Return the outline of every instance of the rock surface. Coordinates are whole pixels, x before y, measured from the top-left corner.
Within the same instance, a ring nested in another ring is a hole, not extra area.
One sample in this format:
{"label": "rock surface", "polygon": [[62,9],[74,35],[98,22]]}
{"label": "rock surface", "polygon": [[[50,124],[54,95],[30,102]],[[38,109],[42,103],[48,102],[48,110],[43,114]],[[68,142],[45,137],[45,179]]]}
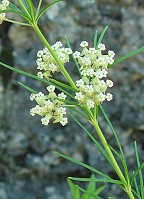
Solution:
{"label": "rock surface", "polygon": [[[105,166],[106,162],[101,156],[93,144],[71,118],[69,118],[69,124],[63,128],[59,125],[53,125],[51,124],[47,127],[42,126],[39,117],[31,117],[28,110],[35,105],[29,99],[29,92],[25,90],[16,83],[19,81],[26,84],[36,90],[45,92],[46,85],[34,80],[1,68],[0,75],[0,199],[36,199],[40,198],[47,199],[70,199],[70,193],[65,179],[69,176],[77,176],[81,177],[90,176],[90,172],[83,168],[67,161],[53,154],[52,151],[60,151],[87,163],[108,174],[114,178],[116,177],[110,166]],[[104,39],[107,49],[111,49],[116,52],[117,58],[131,51],[144,46],[144,28],[143,24],[144,14],[144,5],[143,0],[97,0],[93,3],[88,0],[67,0],[50,8],[40,20],[40,26],[46,37],[52,44],[59,40],[64,42],[64,35],[67,35],[74,50],[79,48],[79,43],[83,40],[87,40],[92,45],[94,33],[97,28],[99,34],[107,24],[109,28]],[[105,103],[104,106],[108,113],[121,140],[128,162],[129,167],[132,172],[136,165],[134,155],[134,141],[137,141],[141,161],[143,159],[144,147],[144,95],[143,91],[144,85],[144,64],[143,53],[142,53],[123,62],[110,70],[110,77],[114,82],[114,86],[111,91],[114,95],[114,100],[110,103]],[[4,22],[0,27],[0,59],[6,63],[14,65],[14,67],[36,74],[36,52],[44,47],[35,34],[31,29]],[[109,185],[103,193],[104,198],[114,195],[120,199],[128,198],[114,185]],[[100,122],[102,127],[105,131],[106,136],[112,146],[117,147],[110,129],[101,115]],[[76,70],[70,62],[71,67],[68,69],[76,80]],[[95,133],[89,124],[85,124],[91,132]],[[45,5],[50,1],[46,0],[44,2]]]}

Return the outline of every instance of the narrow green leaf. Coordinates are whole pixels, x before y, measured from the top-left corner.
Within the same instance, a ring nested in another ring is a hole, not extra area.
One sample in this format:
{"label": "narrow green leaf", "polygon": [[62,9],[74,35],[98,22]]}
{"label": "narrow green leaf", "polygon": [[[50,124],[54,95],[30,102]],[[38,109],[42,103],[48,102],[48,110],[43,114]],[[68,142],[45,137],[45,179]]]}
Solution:
{"label": "narrow green leaf", "polygon": [[144,51],[144,47],[140,48],[136,50],[132,51],[129,53],[123,56],[116,60],[113,64],[107,66],[109,67],[109,68],[114,66],[114,65],[123,61],[131,57],[140,53]]}
{"label": "narrow green leaf", "polygon": [[98,48],[98,46],[101,42],[102,43],[103,38],[108,28],[108,26],[106,26],[103,30],[99,38],[97,43],[96,48]]}
{"label": "narrow green leaf", "polygon": [[100,171],[84,163],[80,161],[68,156],[69,155],[64,155],[64,154],[57,152],[52,152],[55,154],[68,160],[79,165],[88,169],[97,174],[99,174],[99,175],[104,177],[105,178],[110,180],[111,178],[107,175]]}
{"label": "narrow green leaf", "polygon": [[50,78],[50,82],[53,82],[55,84],[70,90],[72,91],[76,91],[74,92],[78,91],[74,88],[73,88],[70,86],[66,84],[56,80],[52,78]]}
{"label": "narrow green leaf", "polygon": [[21,70],[8,65],[1,62],[0,61],[0,65],[1,65],[13,71],[18,73],[32,78],[48,84],[49,85],[53,85],[59,90],[63,92],[67,95],[71,97],[72,98],[73,98],[75,97],[60,87],[44,79],[42,79],[37,76]]}
{"label": "narrow green leaf", "polygon": [[20,12],[23,14],[22,11],[23,10],[21,10],[16,6],[14,6],[16,5],[10,2],[9,3],[9,7],[15,11]]}
{"label": "narrow green leaf", "polygon": [[31,17],[34,23],[35,20],[34,11],[34,6],[32,0],[24,0],[27,2],[29,9]]}
{"label": "narrow green leaf", "polygon": [[27,18],[30,23],[32,18],[31,17],[31,16],[26,8],[21,0],[17,0],[18,3],[20,7],[23,12],[25,17]]}
{"label": "narrow green leaf", "polygon": [[100,108],[109,126],[112,131],[118,145],[121,155],[122,159],[121,159],[122,161],[123,167],[124,165],[125,175],[128,182],[130,179],[128,171],[127,165],[124,154],[123,150],[118,137],[116,132],[113,126],[106,113],[103,107],[102,106],[101,104],[100,107]]}
{"label": "narrow green leaf", "polygon": [[99,194],[100,193],[104,190],[106,186],[104,185],[96,189],[95,194]]}
{"label": "narrow green leaf", "polygon": [[142,199],[141,196],[136,193],[135,190],[132,189],[132,193],[139,199]]}
{"label": "narrow green leaf", "polygon": [[90,193],[85,190],[79,186],[77,185],[75,185],[79,190],[92,197],[96,199],[103,199],[99,196],[98,196],[95,194]]}
{"label": "narrow green leaf", "polygon": [[[144,199],[144,194],[143,189],[144,185],[142,171],[139,169],[139,173],[138,171],[139,175],[140,185],[141,199]],[[139,157],[137,146],[136,141],[135,144],[135,151],[136,159],[138,167],[139,168],[141,167]]]}
{"label": "narrow green leaf", "polygon": [[103,148],[94,137],[93,135],[92,137],[92,135],[79,121],[70,113],[69,112],[70,115],[76,122],[84,131],[88,136],[95,144],[97,148],[100,152],[111,165],[112,165],[111,162],[111,161],[108,156],[104,149]]}
{"label": "narrow green leaf", "polygon": [[57,0],[53,2],[45,7],[38,15],[36,19],[37,22],[41,16],[53,5],[61,1],[64,1],[62,0]]}
{"label": "narrow green leaf", "polygon": [[[85,113],[79,110],[78,110],[75,108],[71,106],[67,107],[72,111],[73,111],[87,120],[89,119],[85,114]],[[69,111],[68,114],[71,114]]]}
{"label": "narrow green leaf", "polygon": [[20,82],[18,82],[18,84],[25,88],[27,90],[31,92],[32,93],[33,93],[37,94],[38,92],[24,84]]}
{"label": "narrow green leaf", "polygon": [[135,193],[137,194],[139,198],[141,198],[140,193],[138,187],[137,181],[136,177],[132,180],[134,180],[134,183],[136,191]]}
{"label": "narrow green leaf", "polygon": [[[94,181],[90,181],[88,185],[88,188],[85,190],[90,193],[97,194],[95,193],[96,187],[96,182]],[[81,198],[82,199],[93,199],[93,197],[89,197],[89,195],[84,193]],[[93,174],[90,178],[91,180],[95,179],[95,177]]]}
{"label": "narrow green leaf", "polygon": [[140,165],[136,170],[133,175],[131,179],[131,186],[134,180],[134,177],[135,179],[138,173],[139,175],[139,171],[141,171],[144,167],[144,162],[140,164]]}
{"label": "narrow green leaf", "polygon": [[35,16],[35,20],[36,20],[39,14],[41,7],[41,5],[43,0],[39,0],[39,2],[37,8],[36,15]]}
{"label": "narrow green leaf", "polygon": [[98,35],[98,31],[96,30],[94,37],[94,44],[95,50],[97,47],[97,43]]}
{"label": "narrow green leaf", "polygon": [[105,182],[119,185],[123,185],[124,183],[118,180],[114,180],[110,178],[111,179],[99,178],[92,179],[90,178],[81,178],[71,177],[67,177],[70,179],[74,181],[89,182],[104,182],[105,184]]}
{"label": "narrow green leaf", "polygon": [[[81,72],[80,71],[80,67],[78,63],[77,59],[75,59],[73,55],[72,53],[72,57],[74,61],[78,71],[80,78],[82,78]],[[66,35],[65,38],[67,45],[70,49],[72,49],[69,41]]]}
{"label": "narrow green leaf", "polygon": [[67,181],[69,185],[71,191],[72,197],[74,199],[80,199],[80,194],[79,190],[73,183],[70,179],[67,179]]}

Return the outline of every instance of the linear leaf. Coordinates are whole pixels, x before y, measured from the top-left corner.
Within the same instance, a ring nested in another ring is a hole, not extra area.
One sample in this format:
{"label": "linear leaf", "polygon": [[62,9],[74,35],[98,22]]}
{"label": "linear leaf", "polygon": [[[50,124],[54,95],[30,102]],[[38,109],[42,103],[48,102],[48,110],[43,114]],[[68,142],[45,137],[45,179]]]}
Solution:
{"label": "linear leaf", "polygon": [[32,93],[33,93],[37,94],[38,92],[24,84],[20,82],[18,82],[18,84],[25,88],[27,90],[31,92]]}
{"label": "linear leaf", "polygon": [[[140,186],[141,198],[144,199],[144,194],[143,189],[144,185],[142,171],[141,172],[140,168],[138,174],[139,174]],[[141,166],[140,163],[139,157],[136,141],[135,143],[135,151],[136,159],[138,167],[139,169],[140,167]]]}
{"label": "linear leaf", "polygon": [[99,178],[92,179],[90,178],[81,178],[71,177],[67,177],[70,179],[75,181],[88,182],[106,182],[120,185],[124,185],[122,184],[124,183],[118,180],[109,179]]}
{"label": "linear leaf", "polygon": [[111,165],[111,160],[109,158],[107,154],[103,148],[94,137],[93,135],[92,137],[92,135],[79,121],[70,113],[69,112],[70,115],[76,122],[84,131],[88,136],[95,144],[97,148],[100,152]]}
{"label": "linear leaf", "polygon": [[114,66],[114,65],[123,61],[131,57],[140,53],[144,51],[144,47],[140,48],[136,50],[132,51],[129,53],[123,56],[116,60],[113,64],[107,66],[109,67],[109,68]]}
{"label": "linear leaf", "polygon": [[35,20],[36,20],[39,14],[41,6],[43,0],[39,0],[39,2],[37,8],[36,15],[35,16]]}
{"label": "linear leaf", "polygon": [[95,50],[97,47],[97,43],[98,35],[98,31],[96,30],[94,37],[94,46]]}
{"label": "linear leaf", "polygon": [[73,95],[72,95],[60,87],[56,85],[55,84],[48,81],[44,79],[42,79],[37,76],[21,70],[8,65],[1,62],[0,61],[0,65],[1,65],[13,71],[18,73],[32,78],[48,84],[49,85],[53,85],[59,90],[63,92],[67,95],[71,97],[72,98],[74,98]]}
{"label": "linear leaf", "polygon": [[37,22],[41,16],[53,5],[61,1],[64,1],[62,0],[57,0],[53,2],[46,6],[39,14],[36,19]]}
{"label": "linear leaf", "polygon": [[79,190],[92,197],[96,199],[103,199],[99,196],[96,195],[98,194],[94,194],[90,193],[79,186],[77,185],[75,185]]}
{"label": "linear leaf", "polygon": [[84,163],[80,161],[68,156],[69,155],[65,155],[61,153],[57,152],[52,152],[55,154],[68,160],[79,165],[88,169],[95,173],[96,173],[104,177],[105,178],[110,180],[111,178],[107,175],[100,171]]}
{"label": "linear leaf", "polygon": [[20,12],[22,12],[22,10],[20,10],[17,6],[16,7],[13,3],[9,2],[9,7],[15,11]]}
{"label": "linear leaf", "polygon": [[136,179],[136,177],[140,170],[141,171],[144,167],[144,162],[140,164],[140,165],[136,170],[133,175],[131,179],[131,186],[134,180],[135,177]]}
{"label": "linear leaf", "polygon": [[60,86],[70,90],[73,91],[78,91],[74,88],[73,88],[70,86],[66,84],[56,80],[52,78],[50,78],[50,81]]}
{"label": "linear leaf", "polygon": [[125,173],[127,180],[131,179],[129,177],[127,165],[124,154],[123,150],[118,137],[116,132],[113,126],[106,113],[103,107],[102,106],[101,104],[100,107],[100,108],[108,124],[112,131],[118,145],[121,155],[122,159],[121,158],[122,162],[122,163],[124,167]]}
{"label": "linear leaf", "polygon": [[27,3],[29,7],[30,13],[33,20],[33,22],[35,18],[34,13],[34,6],[32,0],[24,0],[28,2]]}
{"label": "linear leaf", "polygon": [[102,41],[105,34],[108,28],[108,26],[106,26],[103,30],[99,38],[97,43],[96,48],[98,48],[98,46]]}
{"label": "linear leaf", "polygon": [[[72,57],[74,61],[78,71],[79,72],[79,76],[82,78],[81,72],[80,71],[80,67],[78,63],[77,59],[74,58],[73,53],[72,52]],[[69,41],[66,35],[65,38],[67,45],[70,49],[72,49]]]}
{"label": "linear leaf", "polygon": [[70,179],[67,179],[67,181],[69,185],[71,191],[72,197],[74,199],[80,199],[80,194],[79,190],[73,183]]}

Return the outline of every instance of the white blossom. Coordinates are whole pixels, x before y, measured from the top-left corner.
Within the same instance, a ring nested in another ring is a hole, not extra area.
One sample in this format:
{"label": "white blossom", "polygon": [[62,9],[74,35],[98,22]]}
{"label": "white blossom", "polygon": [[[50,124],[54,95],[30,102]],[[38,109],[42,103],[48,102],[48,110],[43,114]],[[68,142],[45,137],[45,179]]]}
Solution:
{"label": "white blossom", "polygon": [[111,101],[113,99],[113,95],[111,93],[107,93],[106,97],[107,101]]}
{"label": "white blossom", "polygon": [[100,49],[102,51],[106,49],[105,45],[101,43],[101,44],[98,45],[98,49]]}
{"label": "white blossom", "polygon": [[82,46],[83,48],[88,46],[88,42],[86,41],[82,41],[80,44],[81,48]]}

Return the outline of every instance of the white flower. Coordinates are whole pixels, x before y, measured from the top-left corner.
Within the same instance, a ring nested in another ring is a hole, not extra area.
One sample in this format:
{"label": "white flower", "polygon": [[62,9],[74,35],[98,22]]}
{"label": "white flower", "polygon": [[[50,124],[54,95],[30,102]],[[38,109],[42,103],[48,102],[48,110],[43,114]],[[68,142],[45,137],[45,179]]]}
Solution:
{"label": "white flower", "polygon": [[56,112],[60,114],[61,116],[65,114],[66,114],[66,108],[60,107],[59,107]]}
{"label": "white flower", "polygon": [[108,71],[106,69],[102,69],[101,73],[102,77],[107,77]]}
{"label": "white flower", "polygon": [[104,80],[100,80],[99,83],[100,88],[101,87],[105,87],[106,85],[105,81]]}
{"label": "white flower", "polygon": [[47,108],[52,109],[54,108],[54,103],[49,100],[48,100],[44,102],[44,106]]}
{"label": "white flower", "polygon": [[58,98],[65,100],[67,96],[67,94],[66,96],[63,92],[59,94],[58,93]]}
{"label": "white flower", "polygon": [[37,57],[40,57],[41,58],[44,53],[43,50],[41,50],[37,52]]}
{"label": "white flower", "polygon": [[109,65],[110,64],[113,64],[114,63],[114,59],[110,57],[108,60]]}
{"label": "white flower", "polygon": [[86,85],[85,88],[85,92],[88,93],[93,93],[94,91],[93,86],[91,85]]}
{"label": "white flower", "polygon": [[82,100],[84,96],[83,95],[81,92],[76,92],[75,95],[75,99],[80,100]]}
{"label": "white flower", "polygon": [[80,52],[76,51],[73,53],[73,55],[75,59],[79,57],[80,57]]}
{"label": "white flower", "polygon": [[97,96],[99,97],[99,101],[101,102],[105,101],[106,97],[103,93],[101,93]]}
{"label": "white flower", "polygon": [[54,92],[55,88],[55,86],[51,85],[47,87],[47,90],[50,92]]}
{"label": "white flower", "polygon": [[109,93],[107,93],[106,97],[107,101],[111,101],[113,99],[113,95]]}
{"label": "white flower", "polygon": [[32,93],[30,96],[30,100],[33,101],[35,99],[36,95],[37,94]]}
{"label": "white flower", "polygon": [[64,45],[59,41],[57,41],[56,44],[58,47],[62,47]]}
{"label": "white flower", "polygon": [[54,72],[55,71],[57,70],[57,65],[55,63],[51,63],[50,65],[49,63],[49,67],[50,71]]}
{"label": "white flower", "polygon": [[94,108],[95,103],[90,99],[88,99],[87,102],[87,106],[90,108]]}
{"label": "white flower", "polygon": [[6,14],[5,13],[1,13],[0,16],[0,24],[2,24],[2,23],[5,19]]}
{"label": "white flower", "polygon": [[83,86],[84,85],[84,81],[81,79],[76,81],[76,86],[79,87]]}
{"label": "white flower", "polygon": [[42,72],[38,72],[37,75],[39,78],[43,79],[43,73]]}
{"label": "white flower", "polygon": [[82,46],[83,48],[88,46],[88,42],[86,41],[82,41],[80,44],[81,48]]}
{"label": "white flower", "polygon": [[115,55],[114,51],[110,50],[109,49],[108,54],[109,56],[113,58]]}
{"label": "white flower", "polygon": [[49,123],[49,119],[46,117],[45,117],[41,119],[42,124],[47,126]]}
{"label": "white flower", "polygon": [[91,65],[91,61],[90,58],[86,57],[84,57],[83,56],[82,63],[86,65],[86,66]]}
{"label": "white flower", "polygon": [[63,125],[61,126],[65,126],[68,122],[68,119],[66,118],[62,118],[60,121],[60,123]]}
{"label": "white flower", "polygon": [[7,0],[3,0],[2,3],[3,5],[7,7],[8,5],[9,7],[9,1]]}
{"label": "white flower", "polygon": [[72,54],[72,52],[71,48],[65,48],[65,51],[64,52],[68,55]]}
{"label": "white flower", "polygon": [[106,83],[108,87],[113,87],[113,82],[110,80],[106,80]]}
{"label": "white flower", "polygon": [[94,48],[89,48],[89,53],[91,54],[95,54],[96,53],[96,49]]}
{"label": "white flower", "polygon": [[100,49],[102,51],[106,49],[105,45],[101,43],[101,44],[98,45],[98,49]]}

